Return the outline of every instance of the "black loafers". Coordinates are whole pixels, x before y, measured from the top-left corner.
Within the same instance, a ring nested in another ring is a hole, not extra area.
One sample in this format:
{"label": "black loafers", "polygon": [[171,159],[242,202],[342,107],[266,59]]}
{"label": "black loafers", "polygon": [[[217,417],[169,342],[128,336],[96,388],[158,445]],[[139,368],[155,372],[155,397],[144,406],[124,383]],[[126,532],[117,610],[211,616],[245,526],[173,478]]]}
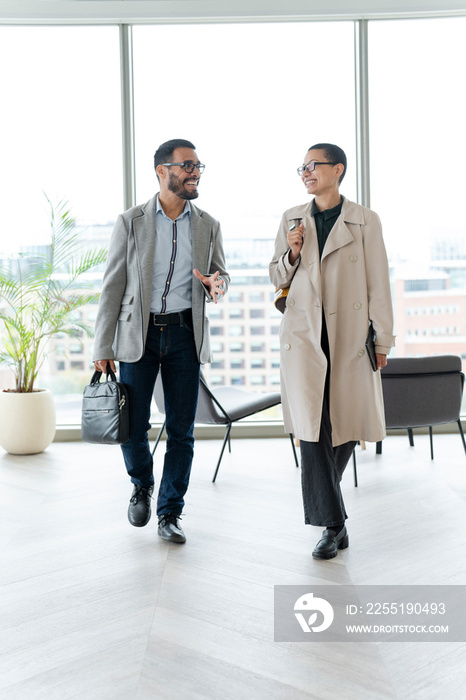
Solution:
{"label": "black loafers", "polygon": [[329,559],[334,558],[337,554],[339,549],[346,549],[349,545],[349,537],[345,526],[337,533],[330,528],[324,530],[321,540],[317,544],[312,554],[313,557],[317,559]]}
{"label": "black loafers", "polygon": [[151,499],[153,491],[153,487],[146,488],[135,485],[130,501],[128,509],[128,519],[131,524],[136,527],[143,527],[149,522],[151,515]]}
{"label": "black loafers", "polygon": [[169,513],[159,516],[158,525],[158,533],[162,540],[177,543],[182,543],[186,542],[186,537],[180,524],[180,518],[179,514]]}

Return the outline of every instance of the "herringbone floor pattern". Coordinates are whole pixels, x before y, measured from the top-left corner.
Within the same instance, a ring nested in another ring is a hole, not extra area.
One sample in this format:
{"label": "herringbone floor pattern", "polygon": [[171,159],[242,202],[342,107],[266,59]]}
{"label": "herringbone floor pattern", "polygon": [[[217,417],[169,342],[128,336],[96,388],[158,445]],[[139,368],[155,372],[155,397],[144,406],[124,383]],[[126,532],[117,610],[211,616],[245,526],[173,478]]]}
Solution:
{"label": "herringbone floor pattern", "polygon": [[466,674],[466,643],[277,643],[273,641],[273,587],[277,584],[466,584],[466,551],[464,540],[466,513],[466,461],[458,435],[435,436],[436,460],[430,460],[427,436],[416,436],[414,449],[405,437],[388,437],[382,456],[376,456],[373,444],[358,453],[360,488],[353,488],[351,468],[344,476],[343,487],[349,518],[350,547],[329,562],[314,561],[310,553],[322,530],[304,526],[300,496],[300,471],[294,467],[288,439],[232,440],[232,455],[225,455],[216,485],[210,483],[220,441],[198,441],[183,525],[189,541],[184,545],[168,545],[157,538],[155,517],[144,530],[130,527],[125,514],[131,490],[118,449],[74,443],[55,443],[42,455],[20,457],[0,454],[0,526],[1,548],[0,591],[0,696],[5,700],[166,700],[184,697],[188,700],[311,700],[435,699],[464,697]]}

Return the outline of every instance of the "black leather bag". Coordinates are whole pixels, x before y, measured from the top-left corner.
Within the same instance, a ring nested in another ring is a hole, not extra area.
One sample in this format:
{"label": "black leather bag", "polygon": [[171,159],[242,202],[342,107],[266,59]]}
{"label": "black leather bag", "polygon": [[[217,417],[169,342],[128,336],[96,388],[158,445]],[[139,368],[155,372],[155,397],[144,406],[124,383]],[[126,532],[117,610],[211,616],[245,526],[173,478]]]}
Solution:
{"label": "black leather bag", "polygon": [[94,371],[90,384],[85,387],[83,394],[81,432],[82,440],[91,443],[113,445],[126,443],[129,438],[129,411],[127,390],[124,384],[117,382],[116,376],[107,365],[106,381],[100,384],[101,371]]}
{"label": "black leather bag", "polygon": [[375,333],[372,322],[370,322],[368,333],[365,344],[366,349],[373,371],[376,372],[377,370],[377,361],[375,349]]}

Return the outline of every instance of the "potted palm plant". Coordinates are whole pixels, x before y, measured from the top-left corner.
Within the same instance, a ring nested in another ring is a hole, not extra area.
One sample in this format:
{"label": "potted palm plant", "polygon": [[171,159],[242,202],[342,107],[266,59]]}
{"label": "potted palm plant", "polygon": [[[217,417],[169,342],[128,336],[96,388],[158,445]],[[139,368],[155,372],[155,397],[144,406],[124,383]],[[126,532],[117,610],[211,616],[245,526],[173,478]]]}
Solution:
{"label": "potted palm plant", "polygon": [[50,214],[51,241],[45,253],[30,252],[22,253],[0,265],[0,362],[12,367],[15,380],[15,389],[0,391],[0,446],[14,454],[31,454],[41,452],[52,442],[55,432],[55,408],[52,393],[47,389],[35,388],[38,373],[46,357],[46,347],[51,338],[58,333],[71,334],[79,329],[92,336],[93,329],[77,319],[76,311],[88,304],[96,303],[99,293],[89,288],[89,284],[82,281],[82,275],[106,260],[106,249],[82,252],[82,243],[66,200],[55,205],[46,197]]}

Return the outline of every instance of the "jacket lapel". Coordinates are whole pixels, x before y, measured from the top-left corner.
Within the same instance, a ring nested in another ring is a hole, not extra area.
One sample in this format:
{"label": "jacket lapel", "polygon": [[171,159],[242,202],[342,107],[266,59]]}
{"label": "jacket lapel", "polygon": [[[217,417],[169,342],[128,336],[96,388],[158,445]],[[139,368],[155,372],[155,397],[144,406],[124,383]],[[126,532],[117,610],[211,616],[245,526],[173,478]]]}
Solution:
{"label": "jacket lapel", "polygon": [[209,274],[210,259],[212,254],[212,245],[213,247],[211,224],[202,217],[203,212],[193,205],[191,205],[192,243],[192,250],[193,268],[197,268],[202,275]]}
{"label": "jacket lapel", "polygon": [[156,196],[155,196],[145,204],[140,207],[140,211],[136,212],[132,220],[132,225],[136,252],[140,274],[142,304],[143,310],[149,305],[152,292],[152,283],[154,268],[155,242],[155,214]]}
{"label": "jacket lapel", "polygon": [[307,235],[305,234],[302,252],[302,260],[307,266],[308,272],[312,285],[321,305],[322,301],[321,280],[321,263],[328,255],[350,243],[355,239],[347,225],[348,223],[362,225],[364,222],[363,212],[359,206],[355,206],[343,197],[344,201],[341,213],[337,221],[331,231],[326,242],[322,255],[322,260],[319,256],[319,251],[315,221],[314,217],[308,214],[305,220],[305,231],[307,230]]}
{"label": "jacket lapel", "polygon": [[326,241],[322,255],[322,260],[330,254],[338,249],[343,247],[354,240],[354,238],[347,226],[341,215],[340,216],[333,227]]}
{"label": "jacket lapel", "polygon": [[324,248],[322,256],[322,260],[327,256],[336,250],[345,246],[353,241],[354,237],[347,225],[350,224],[364,225],[364,215],[361,207],[343,198],[343,204],[341,213],[336,222],[329,235]]}
{"label": "jacket lapel", "polygon": [[316,227],[314,218],[309,213],[304,222],[305,229],[303,247],[301,253],[302,262],[307,268],[310,279],[320,304],[322,299],[321,286],[321,280],[320,261]]}

